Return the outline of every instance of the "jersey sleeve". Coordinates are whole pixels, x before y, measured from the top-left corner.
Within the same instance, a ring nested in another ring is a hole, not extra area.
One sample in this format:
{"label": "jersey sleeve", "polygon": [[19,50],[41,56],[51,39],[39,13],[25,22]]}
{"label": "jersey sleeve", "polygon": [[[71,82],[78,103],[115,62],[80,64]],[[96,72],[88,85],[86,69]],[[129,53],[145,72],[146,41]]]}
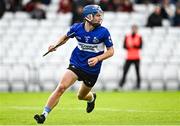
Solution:
{"label": "jersey sleeve", "polygon": [[113,46],[113,42],[112,41],[111,36],[108,30],[106,29],[104,33],[104,42],[107,48],[108,47],[112,47]]}
{"label": "jersey sleeve", "polygon": [[70,37],[71,38],[75,37],[75,32],[77,28],[77,25],[79,24],[76,23],[72,25],[66,35]]}

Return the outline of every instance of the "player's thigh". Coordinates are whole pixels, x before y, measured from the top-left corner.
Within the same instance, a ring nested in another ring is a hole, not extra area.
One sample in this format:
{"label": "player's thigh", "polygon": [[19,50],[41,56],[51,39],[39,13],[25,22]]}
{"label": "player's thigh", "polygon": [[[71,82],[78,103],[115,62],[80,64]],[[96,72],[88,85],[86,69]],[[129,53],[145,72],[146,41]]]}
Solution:
{"label": "player's thigh", "polygon": [[73,85],[76,80],[78,79],[77,75],[73,72],[71,70],[67,69],[63,76],[61,81],[58,86],[62,86],[66,89],[72,85]]}
{"label": "player's thigh", "polygon": [[83,83],[82,83],[80,87],[78,92],[78,96],[84,97],[90,92],[92,88],[87,86]]}

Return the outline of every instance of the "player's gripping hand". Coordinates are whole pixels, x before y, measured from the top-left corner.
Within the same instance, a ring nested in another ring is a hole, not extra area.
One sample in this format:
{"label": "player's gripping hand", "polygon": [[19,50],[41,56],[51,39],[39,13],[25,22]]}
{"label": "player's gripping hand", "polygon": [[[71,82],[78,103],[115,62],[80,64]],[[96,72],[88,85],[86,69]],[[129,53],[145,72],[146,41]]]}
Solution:
{"label": "player's gripping hand", "polygon": [[91,66],[91,67],[96,65],[99,61],[100,60],[96,57],[94,57],[89,59],[88,60],[88,65]]}
{"label": "player's gripping hand", "polygon": [[56,48],[54,48],[55,46],[54,45],[50,45],[48,48],[48,51],[53,52],[51,51],[56,51]]}

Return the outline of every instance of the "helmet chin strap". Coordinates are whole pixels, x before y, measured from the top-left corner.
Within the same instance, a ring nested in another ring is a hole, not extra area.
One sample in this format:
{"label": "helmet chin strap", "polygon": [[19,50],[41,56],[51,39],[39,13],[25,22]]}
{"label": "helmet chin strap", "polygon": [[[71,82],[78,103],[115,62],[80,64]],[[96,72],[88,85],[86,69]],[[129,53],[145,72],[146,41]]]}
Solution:
{"label": "helmet chin strap", "polygon": [[94,27],[96,28],[97,27],[101,25],[102,24],[97,23],[93,23],[89,18],[85,17],[85,20]]}

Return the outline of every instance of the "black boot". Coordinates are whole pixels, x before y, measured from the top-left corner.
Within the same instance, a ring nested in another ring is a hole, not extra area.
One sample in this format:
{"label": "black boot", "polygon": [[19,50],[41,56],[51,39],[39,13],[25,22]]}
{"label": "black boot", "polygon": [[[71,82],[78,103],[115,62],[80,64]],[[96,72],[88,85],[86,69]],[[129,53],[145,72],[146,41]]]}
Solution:
{"label": "black boot", "polygon": [[45,117],[42,113],[41,115],[36,114],[34,117],[34,118],[38,124],[43,124],[46,118]]}
{"label": "black boot", "polygon": [[93,93],[94,100],[91,102],[87,102],[87,106],[86,111],[88,113],[92,112],[95,106],[96,94],[97,93]]}

